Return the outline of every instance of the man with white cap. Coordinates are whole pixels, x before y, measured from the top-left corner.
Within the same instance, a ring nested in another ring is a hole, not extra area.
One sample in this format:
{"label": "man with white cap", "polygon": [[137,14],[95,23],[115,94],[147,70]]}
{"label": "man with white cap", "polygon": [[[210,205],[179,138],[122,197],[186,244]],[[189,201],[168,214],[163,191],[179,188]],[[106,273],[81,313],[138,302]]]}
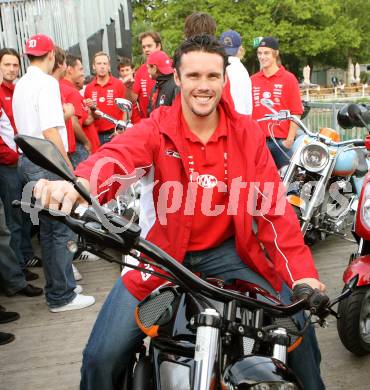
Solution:
{"label": "man with white cap", "polygon": [[[25,75],[20,79],[16,85],[13,98],[13,109],[15,124],[20,135],[26,135],[49,140],[54,143],[70,167],[72,166],[67,154],[68,150],[68,145],[59,85],[56,79],[51,76],[55,60],[54,42],[50,37],[38,33],[27,40],[25,48],[25,53],[28,57],[30,64]],[[68,241],[73,240],[74,234],[67,226],[57,221],[40,216],[40,238],[44,271],[46,281],[45,296],[51,312],[58,312],[79,309],[92,305],[95,301],[94,297],[81,295],[82,287],[77,288],[72,269],[72,260],[73,254],[68,251],[67,246]],[[31,182],[43,179],[56,180],[60,178],[35,164],[22,154],[19,159],[18,166],[21,176],[25,182]]]}
{"label": "man with white cap", "polygon": [[247,70],[242,63],[241,60],[244,56],[245,52],[240,34],[233,30],[229,30],[221,34],[220,41],[224,45],[226,53],[229,56],[228,59],[229,64],[226,69],[227,74],[229,81],[229,89],[226,85],[225,92],[226,94],[230,93],[231,97],[227,100],[232,100],[236,111],[241,114],[250,115],[252,114],[252,100],[251,81]]}

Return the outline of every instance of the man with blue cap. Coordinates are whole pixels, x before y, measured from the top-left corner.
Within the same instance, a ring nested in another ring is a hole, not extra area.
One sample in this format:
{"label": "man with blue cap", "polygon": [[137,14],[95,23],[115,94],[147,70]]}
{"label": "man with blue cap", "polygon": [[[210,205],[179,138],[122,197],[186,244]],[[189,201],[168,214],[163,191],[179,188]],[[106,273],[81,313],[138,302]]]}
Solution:
{"label": "man with blue cap", "polygon": [[251,81],[247,70],[242,63],[241,60],[244,56],[245,50],[242,45],[242,40],[240,34],[233,30],[229,30],[221,34],[220,41],[224,45],[226,53],[229,56],[228,59],[229,64],[226,69],[227,74],[229,81],[225,89],[226,93],[230,93],[236,111],[241,114],[250,115],[252,114],[252,104]]}

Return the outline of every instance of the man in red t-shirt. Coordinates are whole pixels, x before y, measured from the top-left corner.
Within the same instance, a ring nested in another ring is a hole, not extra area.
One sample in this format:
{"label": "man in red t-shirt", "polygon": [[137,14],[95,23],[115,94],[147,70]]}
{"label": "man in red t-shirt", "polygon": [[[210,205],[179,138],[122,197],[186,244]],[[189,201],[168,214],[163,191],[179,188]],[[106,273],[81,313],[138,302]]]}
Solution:
{"label": "man in red t-shirt", "polygon": [[[253,110],[252,115],[253,119],[260,119],[266,114],[271,114],[270,110],[261,104],[261,98],[267,98],[273,101],[275,110],[288,109],[292,114],[301,115],[303,111],[298,82],[295,76],[289,72],[280,64],[279,53],[279,43],[274,37],[265,37],[261,41],[257,49],[257,55],[262,70],[251,77],[252,83],[252,88]],[[289,121],[262,121],[259,125],[264,132],[267,139],[267,144],[272,154],[278,169],[288,164],[292,153],[291,148],[294,142],[297,130],[297,125]]]}
{"label": "man in red t-shirt", "polygon": [[34,257],[34,253],[31,242],[31,222],[29,216],[23,213],[21,210],[13,208],[11,204],[13,200],[21,200],[23,186],[17,170],[18,152],[12,139],[16,133],[16,127],[14,121],[12,106],[12,100],[15,86],[14,82],[19,77],[20,63],[20,57],[17,51],[11,48],[4,48],[0,50],[0,70],[3,75],[3,82],[0,87],[0,105],[4,114],[10,121],[11,129],[13,133],[5,136],[2,132],[7,130],[2,127],[0,138],[0,180],[7,184],[0,187],[0,195],[3,201],[7,224],[11,234],[11,239],[10,244],[18,260],[27,280],[34,280],[38,278],[37,274],[32,272],[26,268],[28,262],[38,260]]}
{"label": "man in red t-shirt", "polygon": [[[114,77],[110,73],[110,58],[105,52],[99,52],[95,54],[93,62],[93,69],[96,75],[93,81],[87,85],[84,93],[87,104],[93,111],[95,107],[118,120],[124,119],[124,114],[114,103],[114,98],[121,98],[125,97],[126,89],[122,81]],[[99,136],[101,144],[103,144],[110,141],[115,131],[115,126],[110,122],[104,119],[99,119],[96,117],[95,123]]]}
{"label": "man in red t-shirt", "polygon": [[[138,101],[142,117],[147,117],[147,110],[149,102],[149,97],[152,90],[155,85],[155,80],[152,80],[149,75],[146,63],[143,63],[138,69],[135,74],[135,78],[129,78],[124,82],[127,89],[126,97],[134,103],[134,102]],[[145,32],[139,35],[139,39],[145,61],[145,62],[151,53],[161,50],[162,46],[160,37],[158,33],[150,31],[151,32]]]}
{"label": "man in red t-shirt", "polygon": [[[122,57],[120,60],[118,66],[117,64],[117,69],[119,73],[119,77],[124,83],[128,80],[134,80],[135,72],[135,71],[134,67],[130,58],[126,57]],[[136,101],[137,102],[133,102],[132,106],[131,115],[131,122],[134,124],[140,122],[142,116],[141,115],[140,108],[138,102]]]}
{"label": "man in red t-shirt", "polygon": [[90,109],[86,104],[84,97],[79,91],[83,88],[85,79],[84,70],[81,58],[70,54],[67,54],[66,61],[67,67],[63,81],[67,85],[73,89],[75,99],[79,102],[79,106],[77,109],[76,114],[78,121],[90,143],[90,152],[93,153],[99,148],[100,142],[96,128],[94,124],[94,118]]}

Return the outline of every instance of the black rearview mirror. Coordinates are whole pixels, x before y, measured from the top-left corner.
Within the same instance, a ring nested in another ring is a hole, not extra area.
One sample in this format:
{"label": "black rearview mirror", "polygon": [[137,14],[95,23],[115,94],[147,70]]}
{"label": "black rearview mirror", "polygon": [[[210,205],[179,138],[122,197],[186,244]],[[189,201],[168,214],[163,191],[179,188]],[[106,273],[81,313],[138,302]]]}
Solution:
{"label": "black rearview mirror", "polygon": [[51,141],[30,136],[21,135],[17,135],[14,139],[17,145],[30,160],[37,165],[56,174],[69,182],[75,183],[76,177],[67,164],[65,160],[57,148]]}

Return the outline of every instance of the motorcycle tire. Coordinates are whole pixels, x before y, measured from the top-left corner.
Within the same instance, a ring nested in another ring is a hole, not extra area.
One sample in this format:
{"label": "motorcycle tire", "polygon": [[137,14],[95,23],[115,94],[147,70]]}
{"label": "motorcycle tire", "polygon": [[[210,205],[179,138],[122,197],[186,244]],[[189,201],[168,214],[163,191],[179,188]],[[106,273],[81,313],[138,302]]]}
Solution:
{"label": "motorcycle tire", "polygon": [[358,356],[363,356],[370,353],[370,289],[368,285],[354,290],[350,296],[339,303],[338,310],[340,317],[337,321],[337,330],[342,343],[347,350]]}

